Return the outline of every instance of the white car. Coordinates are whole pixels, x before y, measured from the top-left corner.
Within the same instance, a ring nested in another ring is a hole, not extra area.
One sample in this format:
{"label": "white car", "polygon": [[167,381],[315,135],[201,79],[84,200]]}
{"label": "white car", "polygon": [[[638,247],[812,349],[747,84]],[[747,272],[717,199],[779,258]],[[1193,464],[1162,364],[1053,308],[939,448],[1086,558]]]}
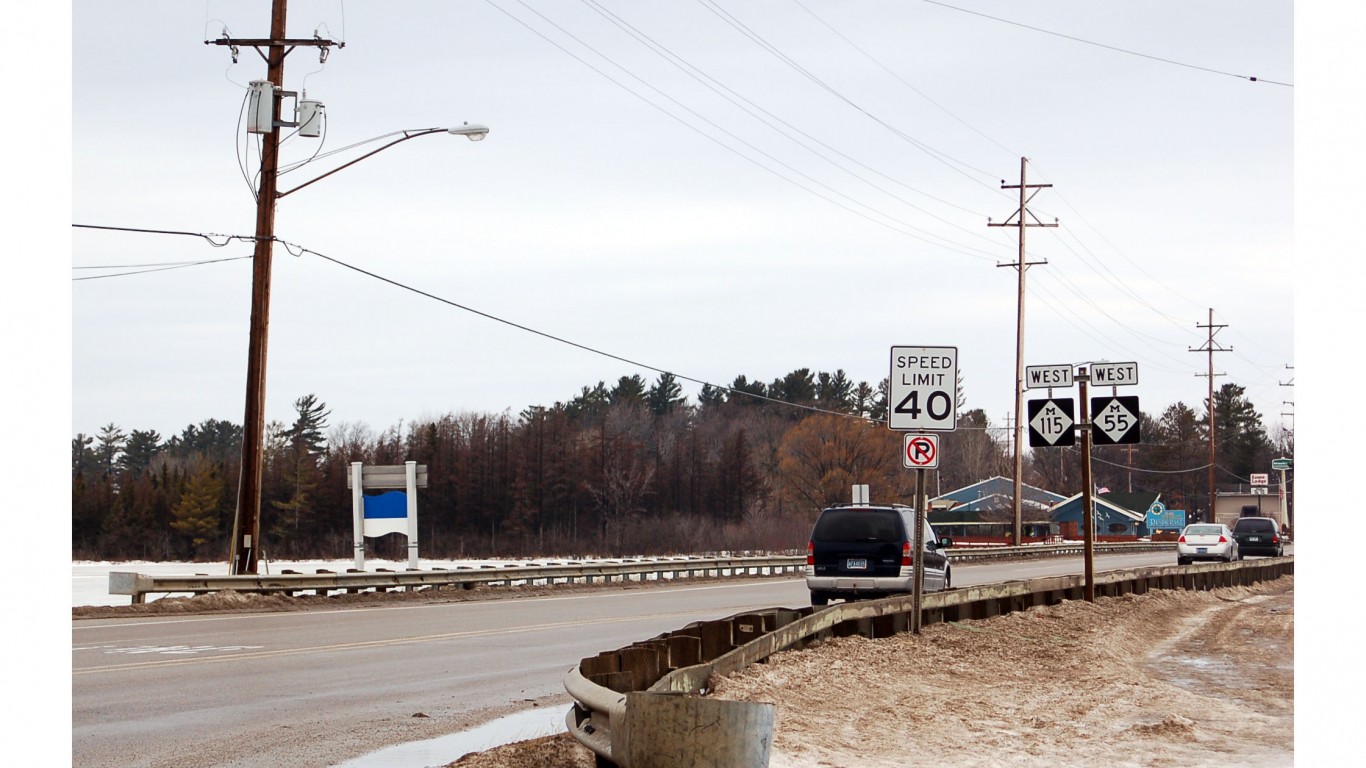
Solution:
{"label": "white car", "polygon": [[1218,560],[1233,562],[1241,559],[1237,542],[1226,524],[1200,523],[1186,526],[1179,538],[1177,544],[1178,565],[1185,565],[1197,560]]}

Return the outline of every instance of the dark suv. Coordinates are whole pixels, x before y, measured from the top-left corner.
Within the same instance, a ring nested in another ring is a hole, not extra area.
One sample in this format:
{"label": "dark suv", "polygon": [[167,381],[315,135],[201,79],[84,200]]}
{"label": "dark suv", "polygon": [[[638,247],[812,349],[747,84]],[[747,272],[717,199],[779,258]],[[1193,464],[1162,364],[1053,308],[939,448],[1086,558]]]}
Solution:
{"label": "dark suv", "polygon": [[1244,517],[1237,519],[1231,528],[1232,534],[1238,545],[1238,549],[1242,556],[1258,555],[1279,557],[1283,555],[1283,543],[1277,522],[1273,518],[1261,517]]}
{"label": "dark suv", "polygon": [[[913,591],[913,536],[915,515],[910,507],[899,505],[883,506],[849,505],[827,508],[821,512],[813,528],[807,551],[806,579],[813,605],[824,606],[832,599],[872,598]],[[948,559],[943,551],[953,543],[948,539],[937,540],[929,522],[923,525],[924,557],[924,591],[935,591],[951,588],[951,575]]]}

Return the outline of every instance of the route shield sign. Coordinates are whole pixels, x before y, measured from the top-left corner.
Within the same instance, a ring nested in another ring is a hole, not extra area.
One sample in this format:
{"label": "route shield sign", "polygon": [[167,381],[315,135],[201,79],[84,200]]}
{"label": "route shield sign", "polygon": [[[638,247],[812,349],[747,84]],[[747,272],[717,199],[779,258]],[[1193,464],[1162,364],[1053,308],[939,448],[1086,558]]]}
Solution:
{"label": "route shield sign", "polygon": [[910,469],[933,469],[939,467],[939,437],[935,435],[907,434],[904,439],[903,456],[903,467]]}
{"label": "route shield sign", "polygon": [[1029,428],[1029,447],[1067,446],[1075,445],[1075,434],[1074,401],[1070,398],[1050,398],[1027,401],[1027,421]]}
{"label": "route shield sign", "polygon": [[922,347],[896,346],[891,348],[888,427],[894,430],[956,431],[957,377],[957,347]]}
{"label": "route shield sign", "polygon": [[1093,442],[1098,445],[1123,444],[1140,444],[1140,420],[1139,398],[1134,396],[1091,397],[1091,431]]}

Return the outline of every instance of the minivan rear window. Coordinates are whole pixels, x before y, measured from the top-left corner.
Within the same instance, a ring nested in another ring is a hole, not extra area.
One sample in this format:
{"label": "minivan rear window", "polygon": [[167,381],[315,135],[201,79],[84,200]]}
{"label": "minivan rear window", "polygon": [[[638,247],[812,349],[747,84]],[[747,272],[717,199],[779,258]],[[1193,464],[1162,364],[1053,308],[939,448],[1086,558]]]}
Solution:
{"label": "minivan rear window", "polygon": [[889,541],[901,539],[900,518],[894,510],[846,510],[832,509],[825,512],[820,516],[812,535],[813,540],[827,542]]}
{"label": "minivan rear window", "polygon": [[1235,524],[1235,529],[1241,532],[1275,532],[1276,528],[1274,522],[1268,519],[1262,518],[1247,518],[1238,520]]}

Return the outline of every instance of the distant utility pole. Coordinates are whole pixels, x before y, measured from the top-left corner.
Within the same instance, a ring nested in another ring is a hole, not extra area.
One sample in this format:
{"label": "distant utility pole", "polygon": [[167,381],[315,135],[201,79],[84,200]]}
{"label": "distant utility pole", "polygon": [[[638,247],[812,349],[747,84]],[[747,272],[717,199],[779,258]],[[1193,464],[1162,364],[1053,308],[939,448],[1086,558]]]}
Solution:
{"label": "distant utility pole", "polygon": [[1189,348],[1188,351],[1208,353],[1208,372],[1204,374],[1194,374],[1198,377],[1203,376],[1208,377],[1208,396],[1207,407],[1209,418],[1209,461],[1208,482],[1209,504],[1208,518],[1205,522],[1215,523],[1215,502],[1216,498],[1215,475],[1215,431],[1214,408],[1214,378],[1226,374],[1214,372],[1213,353],[1231,351],[1232,347],[1224,348],[1217,346],[1214,340],[1215,332],[1228,326],[1224,324],[1217,325],[1213,323],[1213,309],[1210,307],[1208,325],[1197,324],[1197,328],[1207,329],[1208,335],[1206,343],[1201,348]]}
{"label": "distant utility pole", "polygon": [[[1289,406],[1291,411],[1282,411],[1280,415],[1291,419],[1291,423],[1288,429],[1292,437],[1294,429],[1293,424],[1294,413],[1293,412],[1294,401],[1283,401],[1283,406]],[[1289,382],[1279,382],[1279,385],[1285,387],[1294,387],[1294,378],[1292,374]],[[1286,363],[1286,369],[1293,371],[1295,366]]]}
{"label": "distant utility pole", "polygon": [[233,39],[226,37],[204,43],[231,47],[235,61],[239,46],[253,46],[267,62],[271,93],[270,126],[262,134],[260,186],[258,191],[245,407],[241,470],[229,560],[230,574],[257,574],[260,543],[260,510],[265,420],[265,380],[271,273],[281,124],[294,125],[280,120],[283,99],[284,59],[295,47],[319,47],[325,51],[337,42],[322,38],[286,39],[287,0],[273,0],[270,39]]}
{"label": "distant utility pole", "polygon": [[1019,189],[1019,207],[1005,222],[995,223],[988,220],[988,226],[1018,227],[1018,258],[1016,262],[996,266],[1016,268],[1018,273],[1016,354],[1016,375],[1014,401],[1013,448],[1013,545],[1022,544],[1022,440],[1023,426],[1021,418],[1025,390],[1023,344],[1026,273],[1029,266],[1046,264],[1046,261],[1028,262],[1026,258],[1026,227],[1058,227],[1056,220],[1049,225],[1039,221],[1027,207],[1035,194],[1026,191],[1052,187],[1051,184],[1026,184],[1027,158],[1022,157],[1020,167],[1020,184],[1007,186],[1002,179],[1001,189]]}
{"label": "distant utility pole", "polygon": [[1133,475],[1133,454],[1138,450],[1138,446],[1134,445],[1126,445],[1121,449],[1126,453],[1127,465],[1127,493],[1133,494],[1133,489],[1132,481]]}

